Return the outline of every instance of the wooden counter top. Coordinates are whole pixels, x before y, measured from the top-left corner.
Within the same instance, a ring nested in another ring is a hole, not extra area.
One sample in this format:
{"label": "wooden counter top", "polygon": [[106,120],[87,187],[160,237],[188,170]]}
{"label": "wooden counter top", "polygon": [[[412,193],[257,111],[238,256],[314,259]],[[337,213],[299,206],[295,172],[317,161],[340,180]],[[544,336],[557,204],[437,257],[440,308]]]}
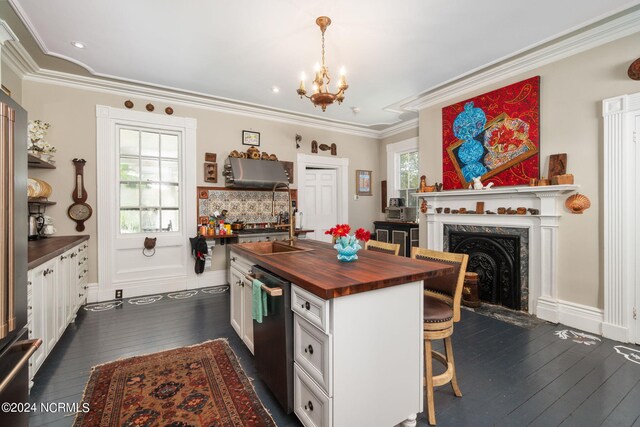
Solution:
{"label": "wooden counter top", "polygon": [[312,250],[271,255],[258,255],[243,248],[244,244],[235,244],[232,250],[241,256],[324,299],[329,299],[398,285],[453,273],[455,269],[450,265],[395,256],[362,249],[358,253],[359,259],[353,262],[341,262],[337,260],[337,252],[331,244],[307,239],[297,241],[294,246]]}
{"label": "wooden counter top", "polygon": [[67,236],[49,237],[44,239],[28,242],[28,270],[32,269],[54,258],[80,243],[89,239],[89,235],[78,235],[76,236]]}

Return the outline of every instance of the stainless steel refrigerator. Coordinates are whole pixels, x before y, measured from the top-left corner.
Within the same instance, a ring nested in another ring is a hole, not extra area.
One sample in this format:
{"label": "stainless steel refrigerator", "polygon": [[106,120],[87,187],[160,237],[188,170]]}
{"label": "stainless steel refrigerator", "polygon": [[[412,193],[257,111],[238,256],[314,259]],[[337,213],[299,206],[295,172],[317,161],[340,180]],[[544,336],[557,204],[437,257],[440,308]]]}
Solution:
{"label": "stainless steel refrigerator", "polygon": [[[28,360],[40,344],[40,339],[29,340],[27,326],[27,249],[28,217],[27,194],[27,112],[8,96],[0,93],[0,336],[0,403],[26,403],[28,399]],[[28,412],[7,412],[5,406],[0,413],[0,426],[28,426]]]}

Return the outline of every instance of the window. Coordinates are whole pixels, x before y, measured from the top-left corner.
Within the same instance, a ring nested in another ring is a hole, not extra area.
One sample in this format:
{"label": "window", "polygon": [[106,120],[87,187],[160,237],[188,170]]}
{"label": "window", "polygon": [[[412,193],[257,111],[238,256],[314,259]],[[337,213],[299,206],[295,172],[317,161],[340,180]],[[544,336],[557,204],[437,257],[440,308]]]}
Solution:
{"label": "window", "polygon": [[139,233],[179,231],[180,223],[180,151],[180,141],[178,135],[174,133],[122,127],[118,129],[119,163],[119,201],[120,233]]}
{"label": "window", "polygon": [[418,151],[412,151],[399,154],[399,166],[398,170],[399,176],[399,189],[398,187],[399,196],[405,199],[407,206],[416,206],[417,200],[410,194],[417,192],[419,185],[419,162]]}
{"label": "window", "polygon": [[407,140],[387,145],[387,177],[389,188],[389,197],[399,197],[403,198],[407,206],[417,206],[417,198],[410,194],[417,192],[419,185],[419,161],[418,138],[413,138]]}

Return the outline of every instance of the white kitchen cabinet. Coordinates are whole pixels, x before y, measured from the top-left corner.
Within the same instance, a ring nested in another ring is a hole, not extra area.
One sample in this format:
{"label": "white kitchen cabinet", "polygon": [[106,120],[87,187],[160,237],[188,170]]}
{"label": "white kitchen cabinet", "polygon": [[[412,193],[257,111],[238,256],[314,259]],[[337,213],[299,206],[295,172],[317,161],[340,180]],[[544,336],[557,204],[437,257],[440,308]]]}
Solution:
{"label": "white kitchen cabinet", "polygon": [[252,281],[247,279],[245,275],[251,273],[251,263],[233,252],[231,252],[230,259],[229,284],[230,284],[230,322],[233,328],[250,350],[252,354],[254,353],[253,334],[252,303]]}
{"label": "white kitchen cabinet", "polygon": [[[305,427],[320,427],[366,425],[394,426],[407,421],[406,425],[412,425],[411,417],[422,411],[422,318],[422,281],[325,300],[293,284],[290,304],[294,313],[294,411]],[[414,325],[401,328],[397,325]]]}
{"label": "white kitchen cabinet", "polygon": [[88,244],[83,242],[58,256],[33,269],[28,271],[28,309],[27,322],[30,339],[40,338],[44,342],[31,359],[29,374],[31,380],[48,355],[61,337],[69,323],[73,321],[80,306],[86,302],[86,288],[88,272]]}

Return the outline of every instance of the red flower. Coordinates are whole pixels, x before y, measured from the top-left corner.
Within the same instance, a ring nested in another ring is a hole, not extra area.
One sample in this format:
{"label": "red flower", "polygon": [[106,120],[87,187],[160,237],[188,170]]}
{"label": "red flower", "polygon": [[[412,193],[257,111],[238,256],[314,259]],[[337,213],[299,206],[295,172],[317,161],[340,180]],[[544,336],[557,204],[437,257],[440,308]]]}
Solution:
{"label": "red flower", "polygon": [[362,228],[358,228],[360,229],[356,230],[355,235],[356,239],[366,242],[370,240],[371,234],[371,232]]}
{"label": "red flower", "polygon": [[351,227],[347,224],[337,224],[336,226],[326,231],[325,230],[325,234],[333,236],[335,238],[348,236],[349,232],[351,231]]}

